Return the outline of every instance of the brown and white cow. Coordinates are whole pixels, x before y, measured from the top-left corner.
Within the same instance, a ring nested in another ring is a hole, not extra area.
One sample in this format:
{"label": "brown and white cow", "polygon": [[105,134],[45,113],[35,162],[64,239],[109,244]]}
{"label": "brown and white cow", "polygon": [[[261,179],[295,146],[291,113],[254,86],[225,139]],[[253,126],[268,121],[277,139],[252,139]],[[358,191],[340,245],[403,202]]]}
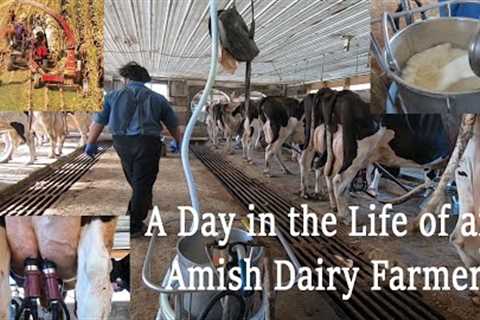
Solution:
{"label": "brown and white cow", "polygon": [[293,143],[303,144],[304,138],[303,119],[304,115],[303,104],[301,104],[295,99],[286,97],[274,96],[270,96],[261,100],[259,107],[261,120],[264,124],[263,129],[267,146],[265,150],[265,165],[264,174],[270,176],[270,163],[272,155],[276,158],[285,174],[291,173],[284,163],[281,157],[281,151],[284,144],[288,140]]}
{"label": "brown and white cow", "polygon": [[34,137],[32,132],[28,130],[29,124],[29,119],[27,115],[23,113],[9,112],[4,112],[0,114],[0,134],[2,134],[2,142],[4,146],[4,153],[0,162],[8,162],[12,157],[19,145],[23,143],[27,144],[30,157],[27,164],[32,164],[36,159],[36,154]]}
{"label": "brown and white cow", "polygon": [[480,118],[478,115],[476,118],[472,137],[468,143],[462,158],[456,171],[456,181],[459,198],[459,213],[460,215],[455,229],[450,238],[451,242],[455,247],[463,262],[468,267],[476,267],[480,266],[480,236],[466,236],[465,232],[462,232],[462,228],[469,221],[471,226],[472,219],[467,219],[467,215],[474,215],[475,229],[476,233],[480,235]]}
{"label": "brown and white cow", "polygon": [[62,112],[33,112],[33,129],[37,135],[45,134],[50,142],[49,158],[53,158],[61,156],[63,147],[66,137],[67,133],[67,129],[66,114]]}
{"label": "brown and white cow", "polygon": [[[111,262],[110,255],[112,249],[116,223],[116,218],[112,217],[93,218],[73,217],[6,217],[0,228],[0,319],[8,319],[10,298],[9,275],[11,271],[21,278],[25,273],[24,263],[28,258],[48,260],[56,264],[56,272],[67,289],[75,287],[77,303],[77,315],[79,319],[108,319],[111,308],[111,302],[113,291],[110,281]],[[36,286],[42,286],[38,282]]]}

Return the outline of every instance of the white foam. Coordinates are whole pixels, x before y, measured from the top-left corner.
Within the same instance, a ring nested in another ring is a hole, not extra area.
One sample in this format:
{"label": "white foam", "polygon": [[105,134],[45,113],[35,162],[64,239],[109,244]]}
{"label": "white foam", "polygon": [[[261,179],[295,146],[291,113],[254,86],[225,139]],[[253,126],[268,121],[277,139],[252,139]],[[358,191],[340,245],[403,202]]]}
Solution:
{"label": "white foam", "polygon": [[407,83],[430,91],[451,92],[459,92],[480,89],[480,78],[476,77],[471,68],[468,59],[468,51],[461,49],[452,47],[451,43],[445,43],[426,50],[411,57],[408,62],[402,73],[402,77]]}

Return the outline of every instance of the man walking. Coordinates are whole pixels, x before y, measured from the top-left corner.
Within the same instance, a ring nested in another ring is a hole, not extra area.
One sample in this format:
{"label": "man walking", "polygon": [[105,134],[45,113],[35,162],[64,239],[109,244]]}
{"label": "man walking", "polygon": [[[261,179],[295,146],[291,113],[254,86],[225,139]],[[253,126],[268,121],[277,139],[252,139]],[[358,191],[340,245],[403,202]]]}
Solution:
{"label": "man walking", "polygon": [[104,110],[96,114],[90,129],[89,137],[85,152],[92,157],[97,153],[96,141],[107,124],[113,136],[113,145],[121,160],[124,173],[127,180],[133,191],[129,204],[127,213],[130,217],[132,238],[141,236],[145,232],[146,227],[143,221],[147,218],[148,212],[152,207],[152,190],[158,174],[162,146],[161,142],[163,123],[179,146],[180,140],[177,124],[177,117],[165,97],[147,88],[144,84],[151,81],[151,77],[146,69],[134,62],[130,62],[121,68],[119,72],[126,82],[126,86],[120,90],[116,90],[107,94],[104,100]]}

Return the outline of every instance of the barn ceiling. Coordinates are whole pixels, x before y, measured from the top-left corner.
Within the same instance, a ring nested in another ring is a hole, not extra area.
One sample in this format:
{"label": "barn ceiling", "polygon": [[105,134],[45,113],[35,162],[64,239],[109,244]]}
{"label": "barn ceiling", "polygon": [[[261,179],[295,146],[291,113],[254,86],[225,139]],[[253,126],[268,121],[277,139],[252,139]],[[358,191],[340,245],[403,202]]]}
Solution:
{"label": "barn ceiling", "polygon": [[[291,83],[338,79],[369,72],[368,60],[370,21],[370,0],[255,0],[256,41],[261,53],[253,62],[252,81],[258,83]],[[203,79],[207,77],[210,59],[210,38],[208,34],[208,0],[105,0],[105,65],[107,75],[114,75],[117,69],[126,62],[134,60],[148,68],[153,76],[164,78],[186,78]],[[251,19],[250,0],[236,0],[237,8],[249,26]],[[243,81],[245,68],[242,63],[234,76],[221,71],[217,79],[224,80]],[[234,0],[218,0],[219,8],[231,7]],[[344,49],[346,38],[351,38],[349,51]]]}

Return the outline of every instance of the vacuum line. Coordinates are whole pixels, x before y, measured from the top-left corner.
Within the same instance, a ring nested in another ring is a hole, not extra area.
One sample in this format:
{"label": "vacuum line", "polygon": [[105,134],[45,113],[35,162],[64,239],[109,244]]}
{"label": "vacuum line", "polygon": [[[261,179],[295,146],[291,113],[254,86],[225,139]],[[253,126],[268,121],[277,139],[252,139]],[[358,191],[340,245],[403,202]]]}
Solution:
{"label": "vacuum line", "polygon": [[210,92],[214,84],[217,72],[218,54],[218,44],[219,40],[218,27],[217,0],[209,0],[209,6],[211,21],[211,62],[208,80],[200,100],[198,104],[195,108],[185,130],[184,136],[181,148],[181,155],[182,163],[192,206],[199,214],[200,212],[200,205],[194,178],[192,174],[189,158],[189,146],[193,130],[200,115],[207,101]]}

